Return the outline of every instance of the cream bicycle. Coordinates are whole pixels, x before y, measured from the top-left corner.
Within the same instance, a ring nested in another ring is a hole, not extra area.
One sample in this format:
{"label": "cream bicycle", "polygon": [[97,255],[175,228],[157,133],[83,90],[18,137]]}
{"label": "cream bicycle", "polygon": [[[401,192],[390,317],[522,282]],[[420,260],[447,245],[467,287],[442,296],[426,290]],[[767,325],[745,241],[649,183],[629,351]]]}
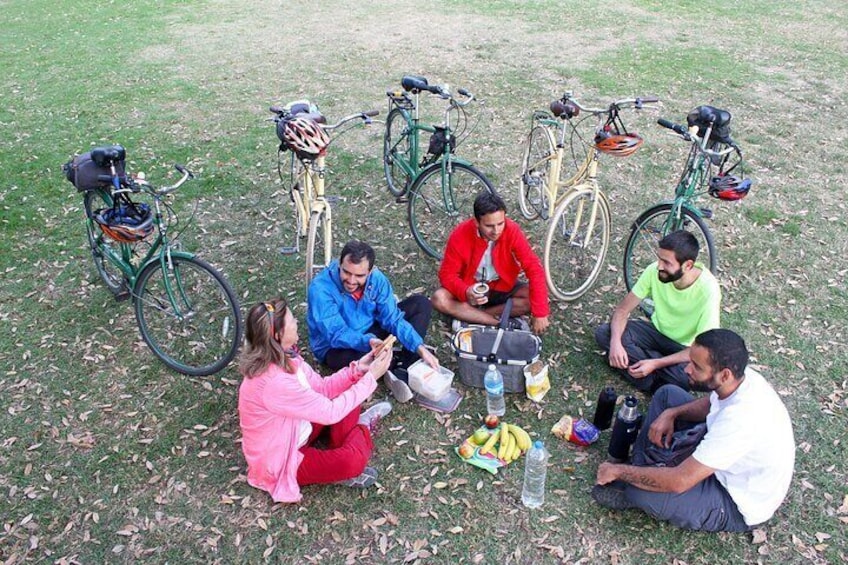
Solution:
{"label": "cream bicycle", "polygon": [[[524,217],[530,220],[540,218],[550,220],[544,244],[544,263],[549,290],[556,299],[572,302],[589,290],[599,276],[608,247],[611,228],[611,216],[609,204],[597,181],[599,153],[629,157],[643,142],[637,134],[628,133],[619,115],[620,109],[631,108],[639,110],[659,100],[654,97],[641,97],[624,99],[613,102],[606,108],[591,108],[583,105],[568,91],[563,97],[551,103],[550,112],[536,111],[532,117],[531,130],[524,145],[519,191],[519,207]],[[594,139],[586,140],[581,133],[581,121],[594,118]],[[566,155],[566,145],[571,153]]]}
{"label": "cream bicycle", "polygon": [[313,277],[331,262],[333,256],[331,199],[325,194],[326,158],[327,150],[331,142],[328,132],[335,132],[334,139],[346,130],[338,130],[341,126],[359,120],[366,125],[372,123],[371,117],[380,114],[376,109],[344,116],[335,124],[327,125],[325,116],[319,112],[317,106],[307,101],[297,101],[282,107],[273,105],[269,110],[275,114],[276,131],[281,142],[278,149],[278,173],[283,184],[288,193],[294,216],[294,245],[283,245],[280,252],[286,255],[300,253],[300,241],[306,236],[306,257],[305,284],[307,289]]}

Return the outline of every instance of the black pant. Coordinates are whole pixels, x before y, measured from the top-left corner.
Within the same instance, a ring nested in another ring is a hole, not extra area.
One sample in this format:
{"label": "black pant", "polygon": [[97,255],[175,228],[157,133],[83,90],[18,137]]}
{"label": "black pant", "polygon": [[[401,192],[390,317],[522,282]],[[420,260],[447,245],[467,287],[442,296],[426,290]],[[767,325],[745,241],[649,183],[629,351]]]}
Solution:
{"label": "black pant", "polygon": [[[432,312],[432,305],[428,297],[418,294],[414,294],[398,303],[398,307],[403,313],[405,319],[423,339],[425,339]],[[365,353],[354,349],[332,348],[327,351],[324,362],[332,371],[336,371],[361,358]],[[404,348],[401,352],[394,356],[391,368],[406,368],[419,359],[417,352],[409,351]],[[368,331],[383,340],[391,333],[375,322]],[[401,378],[405,375],[397,375]]]}
{"label": "black pant", "polygon": [[[660,333],[650,322],[643,320],[628,320],[626,327],[621,339],[631,365],[642,360],[659,358],[679,352],[686,347]],[[686,363],[679,363],[671,366],[664,367],[641,379],[636,379],[629,375],[626,369],[617,369],[620,375],[628,382],[641,391],[651,394],[664,384],[674,384],[685,390],[690,388],[688,377],[685,372]],[[610,324],[606,323],[598,327],[595,332],[595,339],[600,348],[608,352],[610,347],[611,333]]]}

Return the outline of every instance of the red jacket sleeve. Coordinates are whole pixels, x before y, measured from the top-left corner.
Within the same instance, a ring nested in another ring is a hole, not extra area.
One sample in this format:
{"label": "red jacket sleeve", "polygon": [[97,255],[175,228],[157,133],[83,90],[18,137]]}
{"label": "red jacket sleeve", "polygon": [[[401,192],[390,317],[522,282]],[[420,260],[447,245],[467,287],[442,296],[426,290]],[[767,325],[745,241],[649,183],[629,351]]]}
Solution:
{"label": "red jacket sleeve", "polygon": [[445,246],[444,254],[439,271],[439,279],[441,286],[448,290],[456,299],[463,302],[467,300],[466,290],[470,285],[463,280],[463,273],[466,261],[463,254],[463,250],[467,251],[468,243],[464,234],[466,222],[463,222],[451,233]]}
{"label": "red jacket sleeve", "polygon": [[550,314],[549,299],[545,274],[541,261],[531,247],[525,235],[518,225],[513,220],[506,220],[514,227],[511,245],[514,258],[527,277],[529,285],[531,314],[535,317],[545,317]]}

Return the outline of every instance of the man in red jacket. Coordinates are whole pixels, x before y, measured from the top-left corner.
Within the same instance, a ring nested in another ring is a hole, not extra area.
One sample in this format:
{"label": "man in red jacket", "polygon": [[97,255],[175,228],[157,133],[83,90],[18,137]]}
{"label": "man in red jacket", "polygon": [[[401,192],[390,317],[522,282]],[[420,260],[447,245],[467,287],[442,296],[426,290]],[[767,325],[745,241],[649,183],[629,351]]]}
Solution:
{"label": "man in red jacket", "polygon": [[[465,221],[455,228],[448,239],[439,271],[441,287],[433,295],[431,300],[436,310],[463,322],[485,325],[497,325],[507,299],[513,298],[512,317],[532,314],[532,330],[539,335],[548,327],[550,311],[545,276],[541,262],[530,246],[526,237],[516,222],[506,218],[506,205],[497,194],[483,192],[474,201],[474,218]],[[530,283],[517,280],[522,270]]]}

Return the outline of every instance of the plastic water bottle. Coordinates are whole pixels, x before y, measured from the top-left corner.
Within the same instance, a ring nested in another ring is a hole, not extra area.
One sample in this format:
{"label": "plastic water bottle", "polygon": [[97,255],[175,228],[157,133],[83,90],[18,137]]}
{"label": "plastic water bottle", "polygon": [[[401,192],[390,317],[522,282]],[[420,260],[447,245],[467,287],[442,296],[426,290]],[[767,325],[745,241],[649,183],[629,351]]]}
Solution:
{"label": "plastic water bottle", "polygon": [[494,364],[490,364],[484,376],[484,383],[487,399],[487,410],[490,415],[502,416],[505,412],[504,387],[503,382],[503,377]]}
{"label": "plastic water bottle", "polygon": [[539,508],[544,501],[547,465],[549,454],[542,441],[537,440],[528,452],[526,456],[525,473],[522,494],[521,498],[523,505],[529,508]]}

